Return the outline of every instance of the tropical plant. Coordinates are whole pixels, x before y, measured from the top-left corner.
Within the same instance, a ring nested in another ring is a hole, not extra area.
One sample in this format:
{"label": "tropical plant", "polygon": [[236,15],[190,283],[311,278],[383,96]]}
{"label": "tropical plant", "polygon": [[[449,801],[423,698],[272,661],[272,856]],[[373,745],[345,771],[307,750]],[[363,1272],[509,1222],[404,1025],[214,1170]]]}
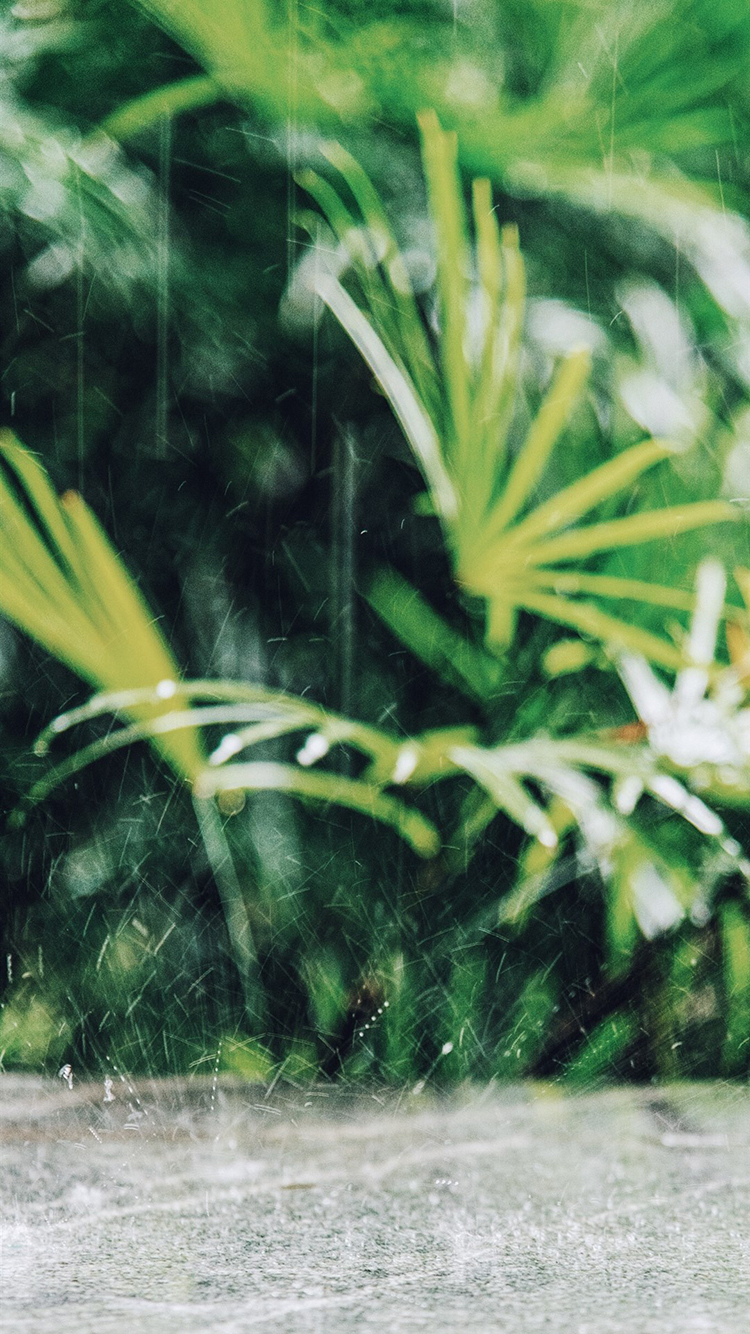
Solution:
{"label": "tropical plant", "polygon": [[[571,1071],[746,1069],[750,952],[744,851],[747,614],[706,552],[747,565],[730,496],[743,499],[748,254],[745,165],[736,148],[749,105],[740,71],[750,29],[735,5],[663,5],[642,14],[619,3],[450,8],[379,0],[364,13],[347,2],[281,14],[259,0],[152,0],[132,6],[70,2],[2,11],[5,130],[0,132],[5,271],[3,388],[9,419],[35,455],[6,435],[3,448],[4,613],[97,691],[78,708],[68,675],[2,629],[8,800],[29,818],[1,847],[12,886],[0,923],[10,976],[0,1038],[13,1060],[40,1060],[69,1040],[88,1064],[116,1050],[140,1066],[204,1061],[212,1042],[236,1071],[376,1070],[390,1078]],[[336,1038],[369,1005],[375,1040]],[[365,356],[361,370],[332,320],[317,320],[326,304]],[[124,565],[135,571],[166,617],[149,612]],[[416,158],[415,113],[420,112],[428,210]],[[119,560],[88,507],[68,486],[84,493],[123,553]],[[57,711],[30,761],[26,737]],[[148,741],[157,770],[142,750],[118,763],[119,748]],[[713,660],[722,621],[731,663]],[[465,207],[462,170],[478,174]],[[389,404],[418,468],[411,470]]]}
{"label": "tropical plant", "polygon": [[[419,512],[437,515],[453,558],[454,579],[466,591],[487,601],[487,647],[500,656],[511,651],[519,610],[540,614],[601,642],[627,687],[640,721],[626,745],[627,728],[612,741],[596,735],[539,736],[489,748],[463,745],[449,752],[499,806],[551,851],[559,845],[555,816],[564,830],[575,821],[607,884],[608,928],[613,964],[632,957],[639,933],[650,938],[676,926],[695,897],[695,889],[625,823],[644,790],[667,804],[720,846],[747,885],[750,862],[702,796],[747,803],[749,752],[741,679],[747,652],[746,616],[735,610],[728,630],[734,666],[718,670],[714,658],[718,625],[724,613],[725,573],[716,561],[701,565],[691,632],[682,642],[667,641],[575,595],[686,609],[692,600],[679,588],[595,572],[580,564],[610,549],[673,536],[694,526],[740,516],[718,501],[664,507],[579,526],[581,517],[611,501],[676,447],[651,439],[628,448],[534,506],[534,493],[586,378],[587,350],[573,350],[559,368],[522,443],[512,448],[524,283],[516,235],[497,230],[488,181],[474,181],[472,200],[476,246],[471,256],[458,176],[455,138],[443,133],[432,113],[421,117],[425,168],[437,250],[437,309],[432,331],[420,310],[383,210],[361,168],[337,144],[325,147],[325,156],[344,178],[359,214],[353,214],[325,180],[308,171],[299,180],[316,198],[330,228],[306,274],[314,274],[315,291],[348,333],[387,396],[429,489]],[[426,662],[435,661],[435,640],[450,642],[452,631],[436,628],[437,616],[393,572],[380,575],[368,597],[390,627]],[[519,922],[544,891],[547,878],[521,876],[518,887],[500,908],[501,921]],[[561,643],[547,655],[582,665],[591,659],[590,648]],[[465,680],[482,671],[491,680],[477,645],[468,643],[456,657],[472,664]],[[729,958],[742,958],[748,925],[735,916]],[[677,672],[673,701],[645,659]],[[613,779],[614,809],[608,808],[590,772]],[[555,799],[547,814],[529,796],[530,781]],[[484,705],[498,727],[491,689]],[[345,289],[346,278],[355,284],[359,305]],[[736,579],[746,593],[746,576],[739,570]]]}
{"label": "tropical plant", "polygon": [[[463,19],[429,3],[430,25],[386,2],[371,14],[351,13],[345,3],[322,12],[295,8],[283,17],[263,0],[225,0],[220,11],[207,0],[134,0],[198,60],[205,72],[153,89],[110,117],[106,125],[115,136],[129,137],[162,116],[227,98],[273,119],[285,119],[288,151],[298,161],[300,134],[308,125],[325,132],[370,125],[384,110],[393,127],[411,129],[415,113],[430,105],[458,134],[463,165],[489,175],[511,195],[565,201],[582,210],[638,220],[684,250],[732,326],[749,318],[746,288],[750,264],[750,243],[744,221],[727,211],[719,155],[734,150],[737,120],[747,115],[746,91],[737,73],[750,46],[750,22],[736,7],[722,6],[720,17],[708,0],[694,0],[687,11],[672,0],[645,13],[609,0],[596,4],[509,6],[499,13],[487,4],[472,5]],[[701,77],[686,79],[682,72],[700,65]],[[498,79],[498,52],[508,71]]]}
{"label": "tropical plant", "polygon": [[[174,662],[132,585],[84,503],[74,494],[56,500],[40,467],[10,436],[3,440],[6,584],[4,612],[100,689],[89,704],[57,718],[36,746],[43,755],[53,737],[105,713],[130,716],[130,722],[77,752],[35,785],[30,798],[39,801],[60,781],[104,754],[145,737],[193,788],[207,846],[222,837],[210,799],[221,793],[228,812],[238,792],[274,789],[351,807],[394,825],[422,855],[435,856],[440,842],[430,821],[383,789],[423,787],[463,772],[490,798],[477,828],[498,808],[550,850],[559,844],[555,820],[566,809],[595,849],[601,865],[623,841],[622,823],[607,807],[591,772],[616,780],[616,809],[631,811],[643,790],[664,801],[706,834],[724,837],[723,824],[701,800],[660,769],[660,760],[675,758],[657,737],[658,721],[647,697],[660,689],[635,654],[641,650],[663,666],[681,665],[676,698],[697,672],[704,690],[723,598],[723,585],[700,595],[693,631],[686,650],[564,595],[582,591],[685,608],[686,595],[663,586],[548,567],[553,560],[593,554],[606,545],[632,544],[733,515],[722,501],[667,508],[576,530],[575,521],[668,453],[658,441],[637,445],[522,515],[570,411],[588,359],[577,353],[562,364],[515,458],[510,445],[522,313],[523,273],[516,238],[500,239],[485,182],[474,185],[481,325],[472,351],[467,326],[470,285],[454,145],[431,118],[423,118],[426,168],[438,241],[439,343],[434,353],[397,249],[366,177],[341,150],[329,150],[368,217],[359,227],[318,178],[305,178],[324,203],[373,313],[385,312],[383,338],[365,318],[336,277],[320,276],[316,289],[351,334],[388,396],[427,482],[430,507],[442,522],[460,585],[489,602],[489,645],[497,652],[508,652],[518,609],[536,611],[598,636],[618,662],[644,720],[656,729],[641,746],[617,746],[593,735],[539,736],[486,746],[472,729],[438,731],[401,742],[381,731],[261,686],[222,681],[180,682]],[[293,765],[275,760],[250,761],[238,758],[251,747],[299,732],[307,735]],[[358,779],[320,769],[320,763],[337,743],[364,753],[369,766]],[[241,896],[235,885],[225,901],[239,967],[250,966]],[[689,780],[711,749],[687,726],[695,751],[682,766]],[[233,726],[205,758],[199,727]],[[560,803],[554,816],[536,801],[529,783]],[[530,900],[527,886],[505,909],[512,920]],[[478,819],[475,802],[460,834]]]}

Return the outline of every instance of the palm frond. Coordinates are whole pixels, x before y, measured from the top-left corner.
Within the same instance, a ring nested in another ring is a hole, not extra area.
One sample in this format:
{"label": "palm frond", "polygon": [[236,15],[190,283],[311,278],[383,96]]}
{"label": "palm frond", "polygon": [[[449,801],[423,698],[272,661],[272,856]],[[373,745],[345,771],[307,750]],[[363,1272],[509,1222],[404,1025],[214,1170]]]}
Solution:
{"label": "palm frond", "polygon": [[[736,123],[745,113],[746,95],[737,73],[750,53],[750,20],[740,5],[718,22],[709,0],[696,0],[688,12],[674,0],[648,7],[601,4],[593,24],[590,4],[567,3],[563,12],[545,2],[526,6],[523,21],[514,7],[500,13],[498,38],[485,50],[468,25],[450,27],[436,10],[428,41],[414,14],[392,15],[400,49],[410,52],[399,79],[391,41],[384,43],[379,15],[345,18],[313,9],[283,15],[265,0],[209,0],[134,0],[199,62],[207,76],[178,82],[122,108],[109,122],[113,132],[129,134],[173,107],[178,110],[223,96],[258,107],[279,122],[289,111],[289,40],[293,42],[295,117],[323,133],[383,117],[403,133],[424,106],[435,106],[440,119],[457,132],[461,166],[497,182],[508,193],[552,201],[562,198],[577,208],[632,218],[679,246],[727,316],[748,319],[747,281],[750,274],[750,234],[743,219],[726,209],[713,165],[722,149],[735,153]],[[497,88],[496,63],[507,44],[531,92]],[[436,66],[465,79],[468,68],[481,95],[482,108],[451,95],[452,77],[435,77]],[[443,158],[429,172],[444,201],[450,182]],[[451,363],[457,367],[463,354],[451,331]],[[456,272],[447,279],[453,289],[463,280]],[[654,53],[670,51],[668,62]]]}
{"label": "palm frond", "polygon": [[[345,743],[362,751],[372,766],[391,777],[399,763],[399,743],[377,729],[333,714],[295,697],[248,684],[228,682],[182,683],[175,661],[143,599],[83,498],[71,491],[58,499],[41,464],[8,431],[0,434],[0,612],[95,687],[98,693],[85,705],[55,719],[37,741],[36,753],[45,755],[52,741],[76,726],[112,712],[129,720],[103,738],[90,742],[46,773],[31,789],[26,804],[44,800],[57,785],[105,755],[144,739],[194,791],[198,801],[231,789],[255,791],[268,787],[320,802],[336,803],[364,812],[394,827],[423,855],[434,855],[440,842],[431,822],[370,782],[344,778],[332,772],[309,773],[309,768],[335,744]],[[249,747],[300,731],[309,734],[293,765],[226,763]],[[207,757],[201,729],[230,724],[235,727]]]}
{"label": "palm frond", "polygon": [[[472,255],[458,173],[456,138],[442,131],[433,112],[420,117],[429,201],[436,237],[440,329],[434,354],[427,351],[414,296],[403,299],[404,264],[394,284],[394,244],[371,185],[346,155],[329,150],[328,159],[341,168],[362,214],[360,224],[337,200],[331,186],[316,177],[307,179],[341,245],[348,251],[367,315],[330,271],[316,277],[316,291],[342,325],[381,384],[426,481],[432,509],[441,520],[459,584],[487,602],[489,642],[495,648],[506,648],[513,635],[517,612],[522,608],[676,668],[680,653],[671,643],[577,598],[578,593],[685,609],[685,592],[637,580],[601,582],[574,564],[619,548],[676,536],[691,529],[736,518],[739,512],[720,501],[670,506],[600,522],[582,522],[598,507],[614,500],[678,447],[668,440],[648,439],[627,449],[535,506],[534,495],[554,450],[579,402],[588,375],[589,355],[585,349],[574,351],[561,363],[520,448],[510,460],[509,435],[522,316],[523,268],[516,235],[498,230],[487,181],[474,182],[473,209],[476,244]],[[479,327],[470,340],[469,317],[473,263],[481,306]],[[417,326],[422,334],[415,347],[412,332]]]}
{"label": "palm frond", "polygon": [[[58,500],[40,463],[6,430],[0,438],[0,611],[92,685],[107,692],[148,688],[151,698],[133,704],[129,712],[136,724],[156,719],[167,710],[179,676],[178,667],[154,619],[82,497],[70,491]],[[160,736],[156,748],[181,777],[192,783],[205,762],[196,729],[188,728],[177,734]]]}

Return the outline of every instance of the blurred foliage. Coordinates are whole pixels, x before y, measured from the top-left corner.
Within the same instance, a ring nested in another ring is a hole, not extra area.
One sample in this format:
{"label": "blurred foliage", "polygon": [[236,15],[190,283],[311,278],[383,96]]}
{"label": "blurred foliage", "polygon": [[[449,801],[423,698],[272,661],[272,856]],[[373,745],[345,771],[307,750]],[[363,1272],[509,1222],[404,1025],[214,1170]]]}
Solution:
{"label": "blurred foliage", "polygon": [[[3,612],[37,642],[0,623],[3,805],[8,816],[27,801],[25,824],[3,831],[1,1060],[6,1068],[233,1071],[249,1078],[374,1077],[401,1083],[570,1072],[572,1078],[747,1075],[750,1066],[748,710],[747,525],[671,528],[661,516],[750,497],[750,162],[746,150],[750,16],[734,3],[441,0],[273,6],[257,0],[4,0],[0,6],[0,382],[5,423],[33,456],[5,436]],[[555,517],[537,584],[507,558],[508,523],[532,524],[593,484],[588,505]],[[438,453],[439,476],[399,430],[407,381]],[[85,740],[53,769],[32,743],[59,716],[56,747],[82,726]],[[154,689],[173,680],[185,717],[175,720]],[[422,832],[425,860],[404,840],[404,810]],[[501,510],[492,562],[480,525]],[[250,763],[225,743],[227,726],[255,751]],[[417,117],[427,110],[428,158],[422,175]],[[358,342],[364,361],[323,308],[327,300]],[[446,478],[463,517],[445,516]],[[612,547],[618,523],[639,540]],[[90,703],[75,671],[104,695]]]}

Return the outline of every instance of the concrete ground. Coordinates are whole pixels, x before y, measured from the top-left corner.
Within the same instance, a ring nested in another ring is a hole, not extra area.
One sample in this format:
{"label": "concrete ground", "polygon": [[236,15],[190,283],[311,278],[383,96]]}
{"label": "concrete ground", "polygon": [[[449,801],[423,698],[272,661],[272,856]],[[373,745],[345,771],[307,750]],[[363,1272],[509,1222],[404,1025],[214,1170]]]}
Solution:
{"label": "concrete ground", "polygon": [[82,1084],[2,1074],[0,1086],[0,1328],[14,1334],[188,1334],[278,1330],[288,1334],[347,1334],[354,1331],[507,1334],[747,1334],[750,1329],[750,1089],[734,1085],[566,1092],[544,1085],[469,1090],[444,1100],[432,1094],[274,1089],[212,1081]]}

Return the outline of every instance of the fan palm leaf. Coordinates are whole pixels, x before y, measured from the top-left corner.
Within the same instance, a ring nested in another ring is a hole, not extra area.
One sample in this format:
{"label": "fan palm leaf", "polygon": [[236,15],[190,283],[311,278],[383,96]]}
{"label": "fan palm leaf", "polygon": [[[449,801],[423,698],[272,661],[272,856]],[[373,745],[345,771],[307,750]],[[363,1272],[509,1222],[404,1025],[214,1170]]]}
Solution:
{"label": "fan palm leaf", "polygon": [[[598,507],[617,498],[677,447],[668,440],[648,439],[630,447],[536,505],[535,491],[585,387],[590,364],[587,349],[575,349],[561,362],[519,449],[511,457],[510,429],[523,315],[523,266],[515,228],[498,229],[487,180],[473,182],[474,249],[470,245],[458,171],[456,137],[442,130],[433,112],[419,117],[429,201],[436,239],[439,334],[431,348],[412,293],[404,297],[402,265],[394,282],[394,243],[361,170],[342,149],[328,148],[327,155],[343,176],[362,214],[358,222],[326,181],[307,171],[299,180],[315,196],[338,243],[350,255],[359,304],[330,271],[317,275],[316,292],[342,325],[379,382],[399,422],[427,484],[432,509],[442,522],[459,584],[487,602],[489,643],[504,649],[512,638],[518,610],[523,609],[677,668],[681,656],[673,644],[579,598],[585,592],[610,601],[628,600],[685,609],[685,591],[643,581],[597,576],[579,564],[619,548],[676,536],[691,529],[736,518],[738,513],[721,500],[672,506],[599,522],[585,521]],[[478,336],[470,337],[469,317],[473,265],[480,312]]]}

